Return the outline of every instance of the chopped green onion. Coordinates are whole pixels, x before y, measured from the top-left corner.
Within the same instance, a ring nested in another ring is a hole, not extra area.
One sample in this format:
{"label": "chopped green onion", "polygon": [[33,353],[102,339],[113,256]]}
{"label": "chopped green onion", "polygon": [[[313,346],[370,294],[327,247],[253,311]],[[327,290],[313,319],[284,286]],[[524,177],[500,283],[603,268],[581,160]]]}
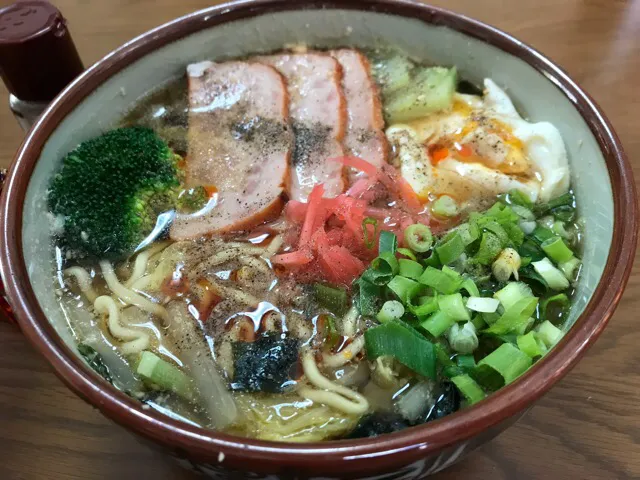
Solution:
{"label": "chopped green onion", "polygon": [[479,290],[474,281],[470,278],[465,278],[461,286],[461,289],[466,291],[470,296],[480,296],[480,294]]}
{"label": "chopped green onion", "polygon": [[434,337],[438,337],[444,333],[456,323],[456,320],[448,315],[442,311],[438,311],[432,315],[426,320],[419,324]]}
{"label": "chopped green onion", "polygon": [[326,333],[324,347],[329,350],[330,350],[336,347],[342,338],[339,334],[335,322],[334,317],[329,315],[324,315],[321,317],[325,320],[324,324]]}
{"label": "chopped green onion", "polygon": [[414,261],[418,261],[416,256],[410,249],[406,248],[398,248],[396,252]]}
{"label": "chopped green onion", "polygon": [[422,288],[420,284],[417,282],[408,278],[397,275],[388,283],[388,287],[400,300],[404,304],[408,304],[410,300],[418,294]]}
{"label": "chopped green onion", "polygon": [[455,229],[454,231],[458,232],[465,246],[466,247],[472,243],[480,237],[480,231],[477,225],[469,223],[464,223]]}
{"label": "chopped green onion", "polygon": [[513,208],[515,206],[521,206],[525,207],[529,209],[533,207],[533,203],[530,199],[528,195],[516,189],[512,189],[506,194],[502,194],[499,196],[500,200],[509,205]]}
{"label": "chopped green onion", "polygon": [[479,343],[474,325],[470,322],[466,322],[462,327],[459,323],[454,323],[449,330],[447,336],[451,348],[455,351],[462,354],[470,354],[478,348]]}
{"label": "chopped green onion", "polygon": [[185,399],[191,401],[195,398],[192,379],[184,373],[177,367],[161,358],[149,351],[142,351],[136,372],[144,379],[164,390],[168,390],[173,392]]}
{"label": "chopped green onion", "polygon": [[555,221],[552,227],[552,231],[561,237],[566,240],[571,240],[574,236],[566,230],[564,222],[560,221]]}
{"label": "chopped green onion", "polygon": [[524,234],[528,235],[532,234],[536,227],[536,222],[534,221],[520,220],[518,223],[518,227],[522,230]]}
{"label": "chopped green onion", "polygon": [[314,292],[316,301],[332,313],[338,316],[343,316],[349,308],[348,301],[348,295],[345,289],[332,287],[318,283],[314,284]]}
{"label": "chopped green onion", "polygon": [[490,313],[496,312],[500,303],[498,299],[473,296],[467,299],[466,307],[470,309],[477,312]]}
{"label": "chopped green onion", "polygon": [[510,242],[510,238],[505,228],[496,221],[492,220],[484,223],[482,227],[485,231],[493,233],[499,240],[502,247],[508,246]]}
{"label": "chopped green onion", "polygon": [[381,288],[361,278],[358,280],[359,288],[359,293],[358,304],[361,315],[365,317],[372,317],[376,315],[379,309],[379,305],[381,294]]}
{"label": "chopped green onion", "polygon": [[363,279],[375,285],[385,285],[398,273],[399,267],[398,261],[394,254],[390,252],[381,252],[371,263],[371,267],[364,272],[362,276]]}
{"label": "chopped green onion", "polygon": [[487,325],[487,324],[483,318],[482,314],[478,314],[473,317],[471,321],[478,332],[478,330],[480,330],[484,329]]}
{"label": "chopped green onion", "polygon": [[548,228],[537,226],[532,235],[533,239],[540,245],[546,240],[555,236],[552,230]]}
{"label": "chopped green onion", "polygon": [[419,253],[427,252],[433,246],[433,236],[428,226],[421,224],[413,224],[406,228],[404,232],[404,240],[408,247],[412,250]]}
{"label": "chopped green onion", "polygon": [[517,215],[522,219],[526,221],[535,221],[535,216],[531,210],[523,206],[514,204],[515,205],[511,205],[511,208],[516,215]]}
{"label": "chopped green onion", "polygon": [[533,261],[537,261],[545,257],[544,253],[537,242],[531,238],[527,238],[519,248],[518,251],[521,257],[521,258],[528,257]]}
{"label": "chopped green onion", "polygon": [[478,251],[473,258],[474,261],[483,265],[490,265],[496,257],[502,251],[503,246],[499,238],[494,233],[488,232],[483,232],[482,239]]}
{"label": "chopped green onion", "polygon": [[402,318],[405,312],[404,306],[399,301],[391,300],[384,303],[376,318],[381,322],[379,323],[384,323]]}
{"label": "chopped green onion", "polygon": [[[367,249],[372,249],[374,246],[374,241],[377,234],[377,226],[378,222],[375,218],[367,217],[362,221],[363,237],[364,243]],[[374,229],[373,234],[370,234],[368,227],[368,225],[373,225]]]}
{"label": "chopped green onion", "polygon": [[565,262],[569,260],[573,257],[573,253],[567,246],[560,236],[556,236],[548,239],[544,241],[541,245],[541,247],[548,256],[550,258],[557,264]]}
{"label": "chopped green onion", "polygon": [[547,257],[531,264],[535,270],[545,281],[551,289],[558,290],[563,290],[569,287],[569,282],[562,272],[555,267]]}
{"label": "chopped green onion", "polygon": [[419,374],[432,379],[436,380],[436,353],[434,344],[412,328],[400,321],[394,321],[375,327],[367,329],[365,333],[365,343],[368,359],[374,359],[381,356],[389,355],[410,369]]}
{"label": "chopped green onion", "polygon": [[513,276],[518,280],[518,271],[521,265],[521,258],[517,251],[512,248],[504,248],[492,265],[492,272],[495,278],[500,282],[506,282]]}
{"label": "chopped green onion", "polygon": [[509,240],[513,247],[520,247],[524,241],[525,235],[523,231],[519,226],[514,223],[503,223],[502,226],[506,232]]}
{"label": "chopped green onion", "polygon": [[503,288],[494,294],[494,298],[498,299],[504,308],[506,310],[507,310],[521,299],[526,298],[533,297],[533,293],[531,289],[527,284],[520,282],[510,282]]}
{"label": "chopped green onion", "polygon": [[470,315],[464,304],[462,297],[460,293],[456,293],[454,294],[438,296],[438,304],[441,311],[445,313],[456,321],[470,320]]}
{"label": "chopped green onion", "polygon": [[496,323],[500,317],[501,316],[499,313],[495,312],[493,313],[482,313],[481,316],[486,325],[492,325]]}
{"label": "chopped green onion", "polygon": [[555,222],[555,219],[551,216],[546,216],[538,219],[538,223],[540,224],[541,228],[552,231],[553,226]]}
{"label": "chopped green onion", "polygon": [[546,320],[550,320],[547,315],[547,310],[550,304],[558,304],[561,310],[560,314],[555,317],[560,317],[568,308],[570,304],[569,299],[565,293],[561,293],[545,299],[541,303],[540,308],[540,312],[541,318]]}
{"label": "chopped green onion", "polygon": [[528,325],[530,317],[535,313],[538,302],[537,297],[526,297],[519,300],[505,310],[501,317],[492,325],[483,332],[498,335],[502,335],[514,332],[518,333]]}
{"label": "chopped green onion", "polygon": [[435,312],[439,309],[438,298],[434,296],[435,297],[420,297],[418,306],[413,306],[410,304],[409,308],[413,314],[421,320],[425,317]]}
{"label": "chopped green onion", "polygon": [[437,292],[445,294],[451,294],[457,292],[463,282],[462,277],[457,272],[451,271],[456,275],[455,276],[449,273],[445,269],[441,270],[431,267],[427,267],[419,279],[420,283],[428,286],[436,290]]}
{"label": "chopped green onion", "polygon": [[531,366],[532,362],[531,358],[510,343],[504,343],[490,354],[478,362],[478,369],[489,368],[500,375],[506,384],[510,383],[521,375]]}
{"label": "chopped green onion", "polygon": [[397,246],[398,242],[397,237],[394,233],[384,230],[380,232],[379,245],[379,254],[387,252],[395,255],[397,250]]}
{"label": "chopped green onion", "polygon": [[574,220],[576,212],[574,207],[570,206],[561,206],[550,210],[555,219],[558,221],[566,222]]}
{"label": "chopped green onion", "polygon": [[575,207],[575,198],[572,192],[568,192],[546,203],[539,204],[534,207],[535,213],[539,216],[543,215],[546,213],[559,207]]}
{"label": "chopped green onion", "polygon": [[452,377],[451,380],[469,404],[472,405],[484,399],[486,396],[481,387],[467,374]]}
{"label": "chopped green onion", "polygon": [[544,322],[537,327],[537,336],[545,345],[549,349],[556,345],[563,335],[562,331],[546,319]]}
{"label": "chopped green onion", "polygon": [[574,281],[577,276],[576,271],[581,264],[581,261],[575,257],[572,258],[565,262],[558,264],[558,267],[569,281]]}
{"label": "chopped green onion", "polygon": [[544,355],[546,352],[546,347],[537,337],[535,332],[531,331],[525,335],[521,335],[517,337],[517,345],[519,349],[530,357],[535,358]]}
{"label": "chopped green onion", "polygon": [[399,275],[416,280],[418,280],[422,274],[424,270],[422,266],[417,262],[412,260],[406,259],[398,259],[399,269]]}
{"label": "chopped green onion", "polygon": [[464,369],[472,369],[476,367],[476,362],[473,354],[460,354],[455,357],[456,362],[458,366]]}
{"label": "chopped green onion", "polygon": [[461,235],[456,231],[455,231],[443,238],[444,242],[436,247],[435,249],[442,264],[445,265],[450,264],[459,258],[464,251],[465,247]]}
{"label": "chopped green onion", "polygon": [[438,199],[434,201],[431,207],[432,212],[438,216],[447,217],[453,217],[457,215],[459,211],[459,207],[455,200],[451,197],[447,195],[441,195]]}

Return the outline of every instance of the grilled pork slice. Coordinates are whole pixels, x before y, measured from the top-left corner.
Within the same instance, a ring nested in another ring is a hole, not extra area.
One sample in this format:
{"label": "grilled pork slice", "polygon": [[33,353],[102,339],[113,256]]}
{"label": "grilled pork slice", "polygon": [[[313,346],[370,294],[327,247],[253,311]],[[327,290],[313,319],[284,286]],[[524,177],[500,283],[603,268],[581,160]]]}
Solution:
{"label": "grilled pork slice", "polygon": [[276,67],[286,77],[290,101],[290,116],[295,136],[295,146],[292,161],[291,177],[288,192],[291,199],[305,202],[314,184],[324,183],[326,197],[336,197],[346,188],[341,163],[326,161],[330,158],[345,155],[342,143],[347,123],[346,118],[346,106],[341,84],[342,76],[341,68],[338,62],[330,56],[322,53],[293,53],[257,57],[256,60]]}
{"label": "grilled pork slice", "polygon": [[[345,150],[350,155],[360,157],[377,167],[381,167],[387,160],[388,150],[388,144],[384,131],[384,122],[381,103],[376,85],[371,76],[370,65],[366,57],[355,49],[339,49],[331,52],[332,56],[338,60],[343,69],[343,79],[342,84],[346,100],[348,119],[348,124],[344,141]],[[352,171],[350,176],[352,181],[358,172]]]}
{"label": "grilled pork slice", "polygon": [[246,229],[278,215],[283,205],[282,194],[288,180],[290,155],[293,148],[293,137],[289,123],[289,98],[283,77],[272,67],[263,64],[237,61],[214,63],[206,61],[188,66],[189,109],[188,152],[186,160],[187,182],[189,186],[204,185],[217,192],[208,207],[192,215],[177,215],[169,234],[175,240],[197,238],[211,233]]}

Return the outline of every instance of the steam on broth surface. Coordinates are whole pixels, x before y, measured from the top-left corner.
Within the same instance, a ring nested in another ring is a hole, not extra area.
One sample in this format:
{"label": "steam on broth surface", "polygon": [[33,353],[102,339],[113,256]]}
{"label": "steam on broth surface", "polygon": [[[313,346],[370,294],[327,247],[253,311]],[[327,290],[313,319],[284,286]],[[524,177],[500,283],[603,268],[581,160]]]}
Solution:
{"label": "steam on broth surface", "polygon": [[397,431],[434,420],[476,403],[522,374],[559,341],[579,270],[580,229],[564,145],[557,129],[548,122],[530,123],[521,117],[504,91],[488,78],[482,90],[458,80],[455,68],[425,66],[397,52],[384,50],[364,52],[347,48],[326,52],[302,49],[220,63],[206,61],[188,66],[184,75],[140,100],[118,127],[79,146],[65,157],[48,193],[55,245],[65,260],[60,305],[66,312],[81,355],[94,370],[117,388],[166,415],[201,426],[261,439],[298,442],[367,437]]}

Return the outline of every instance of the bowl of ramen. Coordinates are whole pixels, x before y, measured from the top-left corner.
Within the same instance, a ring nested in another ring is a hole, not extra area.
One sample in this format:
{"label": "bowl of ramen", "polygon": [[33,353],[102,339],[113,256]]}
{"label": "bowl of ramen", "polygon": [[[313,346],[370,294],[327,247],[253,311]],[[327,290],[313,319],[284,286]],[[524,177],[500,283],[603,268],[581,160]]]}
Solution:
{"label": "bowl of ramen", "polygon": [[50,105],[21,146],[3,191],[1,271],[6,293],[23,332],[70,388],[102,413],[197,470],[216,478],[420,478],[445,468],[510,425],[575,364],[606,326],[626,284],[635,251],[637,228],[636,198],[631,170],[612,127],[596,104],[565,73],[538,52],[492,27],[446,11],[407,1],[265,1],[221,5],[183,17],[134,39],[87,70]]}

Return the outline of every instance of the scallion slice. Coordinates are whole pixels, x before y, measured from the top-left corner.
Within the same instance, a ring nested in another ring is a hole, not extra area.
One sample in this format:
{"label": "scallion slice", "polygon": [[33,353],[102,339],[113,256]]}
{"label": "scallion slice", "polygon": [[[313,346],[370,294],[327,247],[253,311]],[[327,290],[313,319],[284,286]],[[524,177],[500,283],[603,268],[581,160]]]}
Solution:
{"label": "scallion slice", "polygon": [[452,325],[456,323],[456,320],[441,310],[432,315],[425,321],[421,322],[421,326],[433,336],[437,338],[451,328]]}
{"label": "scallion slice", "polygon": [[440,310],[457,321],[467,320],[467,321],[471,319],[470,315],[464,304],[462,297],[460,293],[456,293],[454,294],[438,296],[438,303]]}
{"label": "scallion slice", "polygon": [[563,335],[562,331],[547,320],[538,326],[537,331],[537,335],[540,340],[544,343],[547,348],[552,348],[561,339]]}
{"label": "scallion slice", "polygon": [[[367,217],[362,221],[363,236],[363,240],[366,248],[371,249],[374,247],[374,242],[377,235],[377,231],[378,227],[377,226],[378,222],[375,218]],[[370,232],[368,226],[373,225],[373,233]]]}
{"label": "scallion slice", "polygon": [[[453,270],[445,270],[446,267],[441,270],[431,267],[427,267],[419,279],[419,282],[424,285],[431,287],[439,293],[448,294],[452,294],[459,290],[463,282],[462,277]],[[448,272],[454,272],[452,274]]]}
{"label": "scallion slice", "polygon": [[559,264],[558,267],[569,281],[574,281],[577,276],[577,271],[581,264],[581,262],[577,257],[573,257],[565,262]]}
{"label": "scallion slice", "polygon": [[404,306],[399,301],[393,300],[385,302],[381,309],[378,313],[376,317],[380,322],[380,323],[384,323],[402,318],[405,312]]}
{"label": "scallion slice", "polygon": [[414,224],[407,227],[404,232],[404,240],[408,247],[412,250],[419,253],[427,252],[433,246],[433,236],[428,226],[421,224]]}
{"label": "scallion slice", "polygon": [[473,354],[460,354],[455,357],[456,362],[458,366],[464,369],[472,369],[476,367],[476,362]]}
{"label": "scallion slice", "polygon": [[397,250],[397,246],[398,242],[397,237],[394,233],[384,230],[380,232],[379,245],[379,254],[387,252],[395,255]]}
{"label": "scallion slice", "polygon": [[359,290],[358,305],[361,315],[367,317],[374,317],[378,312],[382,288],[367,281],[363,278],[358,279]]}
{"label": "scallion slice", "polygon": [[455,229],[456,232],[458,232],[465,246],[466,247],[472,243],[480,237],[480,231],[476,224],[464,223]]}
{"label": "scallion slice", "polygon": [[558,290],[563,290],[569,287],[569,282],[562,272],[555,267],[548,258],[545,257],[541,260],[531,264],[535,270],[545,281],[551,289]]}
{"label": "scallion slice", "polygon": [[473,258],[474,261],[483,265],[490,265],[502,250],[503,246],[499,238],[493,232],[484,232],[482,235],[482,239],[477,253]]}
{"label": "scallion slice", "polygon": [[455,351],[462,354],[470,354],[479,347],[479,342],[476,330],[472,322],[467,322],[462,325],[458,323],[454,323],[449,330],[447,335],[450,346]]}
{"label": "scallion slice", "polygon": [[573,253],[567,246],[560,236],[556,236],[548,239],[544,241],[541,245],[542,248],[549,258],[557,264],[565,262],[569,260],[573,257]]}
{"label": "scallion slice", "polygon": [[480,386],[467,374],[452,377],[451,380],[469,404],[474,404],[484,399],[486,395]]}
{"label": "scallion slice", "polygon": [[424,269],[418,262],[412,260],[406,259],[398,259],[399,269],[399,275],[416,280],[418,280],[423,273]]}
{"label": "scallion slice", "polygon": [[439,309],[438,300],[439,299],[435,296],[431,297],[420,297],[418,306],[414,306],[410,304],[409,309],[418,319],[423,320],[426,316],[430,315],[435,312]]}
{"label": "scallion slice", "polygon": [[470,309],[477,312],[490,313],[496,312],[500,304],[499,300],[493,298],[489,298],[473,296],[467,299],[466,307]]}
{"label": "scallion slice", "polygon": [[172,391],[181,397],[191,401],[194,397],[193,383],[191,378],[184,373],[177,367],[166,361],[149,351],[142,351],[136,371],[141,377],[164,390]]}
{"label": "scallion slice", "polygon": [[422,288],[419,283],[411,279],[398,275],[396,275],[387,285],[389,289],[398,297],[403,304],[408,304],[412,298],[413,298],[419,293]]}
{"label": "scallion slice", "polygon": [[374,359],[381,356],[390,355],[410,369],[419,374],[432,379],[436,380],[436,357],[435,346],[423,336],[412,328],[400,321],[394,321],[375,327],[367,329],[365,333],[365,345],[368,359]]}
{"label": "scallion slice", "polygon": [[446,265],[450,264],[458,259],[465,249],[465,246],[461,236],[458,231],[453,231],[444,238],[442,244],[438,245],[435,249],[442,264]]}
{"label": "scallion slice", "polygon": [[447,195],[441,195],[438,199],[434,201],[431,207],[432,212],[438,216],[447,217],[453,217],[457,215],[459,211],[458,203],[451,197]]}
{"label": "scallion slice", "polygon": [[517,337],[517,343],[518,347],[522,352],[526,353],[529,357],[534,358],[544,355],[546,352],[546,347],[543,342],[538,339],[535,332],[531,331],[525,335],[521,335]]}
{"label": "scallion slice", "polygon": [[348,301],[348,295],[345,289],[332,287],[318,283],[314,284],[314,292],[316,301],[332,313],[338,316],[343,316],[349,308]]}
{"label": "scallion slice", "polygon": [[385,285],[398,273],[399,267],[398,261],[394,254],[385,250],[378,255],[371,263],[371,267],[364,272],[362,276],[363,279],[375,285]]}
{"label": "scallion slice", "polygon": [[510,343],[504,343],[494,351],[478,362],[478,369],[480,370],[488,368],[498,373],[502,378],[505,385],[510,383],[524,373],[532,365],[532,359],[526,354]]}
{"label": "scallion slice", "polygon": [[406,248],[398,248],[396,252],[414,261],[418,261],[416,256],[410,249]]}
{"label": "scallion slice", "polygon": [[474,281],[470,278],[465,278],[461,286],[461,289],[466,291],[470,296],[480,296],[480,292]]}
{"label": "scallion slice", "polygon": [[531,289],[527,284],[520,282],[510,282],[503,288],[494,294],[494,298],[498,299],[504,308],[506,310],[523,298],[533,297],[533,293]]}
{"label": "scallion slice", "polygon": [[526,297],[519,300],[508,308],[496,322],[483,332],[498,335],[503,335],[514,332],[519,333],[530,323],[529,319],[534,313],[536,309],[538,301],[537,297]]}

